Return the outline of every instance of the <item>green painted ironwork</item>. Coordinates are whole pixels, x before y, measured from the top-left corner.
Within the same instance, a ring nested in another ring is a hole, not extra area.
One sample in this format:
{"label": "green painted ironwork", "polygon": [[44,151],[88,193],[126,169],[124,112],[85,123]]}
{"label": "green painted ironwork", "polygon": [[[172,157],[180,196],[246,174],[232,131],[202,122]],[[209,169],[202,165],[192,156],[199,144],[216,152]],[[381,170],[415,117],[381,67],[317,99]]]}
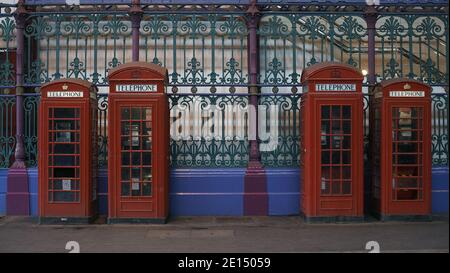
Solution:
{"label": "green painted ironwork", "polygon": [[318,62],[331,61],[336,61],[350,64],[360,69],[367,69],[367,37],[366,24],[361,15],[320,14],[314,13],[309,15],[293,13],[289,14],[271,14],[262,16],[258,33],[260,37],[260,72],[260,84],[268,86],[299,85],[302,69]]}
{"label": "green painted ironwork", "polygon": [[299,166],[299,157],[300,115],[300,94],[294,95],[268,95],[260,96],[259,101],[260,108],[259,112],[262,119],[266,121],[265,124],[259,125],[263,127],[259,131],[261,159],[262,164],[267,167],[278,167]]}
{"label": "green painted ironwork", "polygon": [[448,85],[449,70],[448,47],[449,38],[448,23],[448,15],[436,15],[432,16],[416,15],[406,15],[396,16],[383,16],[378,19],[376,24],[377,48],[377,75],[379,80],[401,77],[406,77],[420,80],[432,85]]}
{"label": "green painted ironwork", "polygon": [[131,23],[127,15],[109,14],[68,14],[37,15],[30,16],[27,21],[27,26],[25,30],[26,50],[26,60],[30,60],[26,65],[25,84],[30,85],[38,85],[58,78],[79,78],[91,81],[96,84],[102,85],[107,84],[107,77],[108,71],[122,63],[131,61]]}
{"label": "green painted ironwork", "polygon": [[171,95],[169,100],[170,108],[171,137],[170,144],[170,167],[246,167],[248,163],[248,125],[247,121],[248,96],[229,95],[223,96],[215,95],[201,96]]}
{"label": "green painted ironwork", "polygon": [[449,103],[448,94],[433,94],[432,97],[432,162],[433,166],[448,166],[449,162],[448,137],[449,129],[448,125],[449,109]]}
{"label": "green painted ironwork", "polygon": [[0,79],[0,86],[15,86],[15,61],[12,57],[11,53],[15,52],[15,27],[16,27],[14,18],[10,15],[6,14],[6,16],[0,16]]}
{"label": "green painted ironwork", "polygon": [[[177,14],[161,15],[149,14],[144,16],[141,25],[141,34],[143,41],[141,48],[145,61],[161,65],[169,68],[169,81],[171,85],[182,86],[200,86],[204,85],[211,86],[210,91],[214,92],[216,84],[229,86],[246,84],[248,79],[246,74],[247,68],[247,30],[244,15],[236,14],[227,15],[221,14]],[[191,92],[195,93],[196,89],[192,87]]]}
{"label": "green painted ironwork", "polygon": [[0,168],[7,168],[11,165],[14,160],[15,138],[15,103],[16,101],[15,96],[7,95],[0,95],[0,124],[1,122],[0,131]]}
{"label": "green painted ironwork", "polygon": [[[248,109],[248,67],[247,30],[245,13],[241,11],[219,13],[212,10],[208,12],[179,12],[175,10],[165,13],[145,10],[140,27],[140,59],[168,67],[170,87],[168,90],[171,110],[171,167],[245,167],[248,162],[248,112],[238,115],[228,111],[234,107]],[[272,150],[266,150],[271,139],[263,139],[260,144],[262,163],[267,167],[287,167],[298,166],[299,108],[300,99],[299,88],[301,71],[312,64],[324,61],[338,61],[350,64],[362,70],[368,70],[367,41],[367,26],[362,12],[312,12],[306,11],[281,12],[263,11],[258,29],[260,56],[260,74],[258,80],[262,90],[259,102],[266,121],[266,133],[271,126],[278,127],[277,146]],[[27,86],[38,86],[53,79],[66,78],[79,78],[88,80],[98,85],[107,85],[107,76],[110,69],[131,60],[131,17],[124,11],[86,13],[74,11],[51,13],[30,12],[25,30],[25,62],[24,78]],[[449,47],[448,14],[396,14],[381,13],[376,22],[376,65],[377,81],[394,77],[407,77],[422,80],[434,86],[441,85],[448,86]],[[433,94],[433,166],[448,166],[448,94]],[[0,127],[2,168],[11,164],[14,153],[14,97],[1,96],[1,113],[9,121]],[[25,145],[28,166],[36,166],[37,146],[36,116],[39,96],[26,95],[24,103],[25,117]],[[107,167],[107,94],[100,94],[98,98],[98,120],[99,166]],[[1,13],[0,18],[0,48],[12,53],[15,46],[15,24],[12,15]],[[14,87],[14,74],[13,59],[0,60],[0,87]],[[212,138],[202,128],[214,119],[217,124],[208,130],[218,134]],[[368,137],[368,116],[365,115],[365,145]],[[206,110],[211,107],[219,109],[209,116]],[[183,138],[186,131],[197,133]],[[365,96],[365,113],[368,106]],[[270,106],[279,106],[271,111]]]}
{"label": "green painted ironwork", "polygon": [[108,158],[107,142],[108,136],[107,132],[108,108],[108,98],[107,94],[97,94],[97,100],[98,104],[97,113],[97,125],[98,147],[98,168],[107,168],[107,156]]}
{"label": "green painted ironwork", "polygon": [[28,167],[37,167],[38,161],[38,144],[37,146],[38,138],[38,111],[40,98],[39,94],[26,94],[23,105],[24,109],[24,137],[25,153],[25,157],[26,163]]}
{"label": "green painted ironwork", "polygon": [[[171,161],[171,167],[245,167],[248,162],[248,97],[236,95],[210,95],[206,96],[194,95],[169,95],[171,114],[170,118],[171,126],[171,139],[170,143]],[[265,124],[260,130],[260,143],[262,164],[267,167],[288,167],[299,166],[300,95],[264,95],[259,97],[260,113],[265,120]],[[433,118],[432,135],[432,148],[433,166],[448,166],[448,96],[444,94],[432,94],[432,114]],[[24,102],[25,112],[25,141],[27,164],[31,167],[36,166],[37,150],[37,111],[39,96],[27,95]],[[106,94],[98,94],[98,123],[99,167],[107,167],[107,116],[108,102]],[[15,139],[12,126],[0,127],[2,167],[9,165],[13,156]],[[15,100],[15,96],[0,96],[1,102],[0,115],[3,120],[8,120],[8,124],[13,124],[13,108]],[[368,95],[364,99],[364,142],[366,158],[368,152],[367,148],[369,131],[368,110]],[[270,135],[271,127],[275,126],[279,129],[277,135]],[[238,114],[238,107],[244,114]]]}

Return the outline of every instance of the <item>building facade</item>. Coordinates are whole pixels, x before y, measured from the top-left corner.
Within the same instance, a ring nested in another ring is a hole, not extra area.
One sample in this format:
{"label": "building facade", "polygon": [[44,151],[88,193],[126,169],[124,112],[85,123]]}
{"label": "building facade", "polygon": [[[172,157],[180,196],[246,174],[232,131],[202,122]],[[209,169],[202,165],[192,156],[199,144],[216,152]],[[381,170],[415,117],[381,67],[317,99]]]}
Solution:
{"label": "building facade", "polygon": [[[166,91],[169,100],[170,118],[170,174],[169,189],[170,215],[294,215],[299,213],[300,197],[300,108],[302,89],[300,78],[303,69],[315,63],[334,61],[352,65],[364,74],[364,153],[365,201],[370,195],[370,168],[368,90],[382,80],[402,77],[419,80],[432,86],[432,214],[448,213],[448,126],[449,34],[447,2],[442,0],[420,1],[303,0],[299,1],[279,0],[219,0],[213,1],[159,0],[20,0],[0,2],[0,215],[19,214],[38,215],[37,120],[41,85],[56,79],[73,78],[88,80],[99,88],[98,99],[98,192],[101,215],[107,215],[108,185],[107,165],[108,119],[108,72],[119,65],[133,61],[143,61],[158,64],[168,69],[169,81]],[[7,203],[7,194],[15,192],[19,197],[12,203]],[[256,114],[258,123],[254,131],[249,118]]]}

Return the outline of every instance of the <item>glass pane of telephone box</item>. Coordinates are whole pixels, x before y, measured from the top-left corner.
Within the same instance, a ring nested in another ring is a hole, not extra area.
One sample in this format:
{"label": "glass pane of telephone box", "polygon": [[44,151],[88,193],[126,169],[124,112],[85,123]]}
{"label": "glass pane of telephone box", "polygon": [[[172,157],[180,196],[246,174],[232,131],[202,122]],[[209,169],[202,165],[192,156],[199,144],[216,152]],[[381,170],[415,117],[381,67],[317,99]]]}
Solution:
{"label": "glass pane of telephone box", "polygon": [[142,155],[142,164],[145,165],[150,165],[152,164],[151,159],[151,152],[143,152]]}
{"label": "glass pane of telephone box", "polygon": [[55,142],[79,142],[79,133],[77,132],[69,132],[71,131],[66,132],[62,131],[64,132],[55,132],[53,136],[54,143]]}
{"label": "glass pane of telephone box", "polygon": [[338,151],[333,151],[332,154],[332,164],[340,164],[341,162],[340,152]]}
{"label": "glass pane of telephone box", "polygon": [[150,136],[143,136],[141,139],[143,145],[142,149],[145,150],[150,150],[153,148],[151,147],[152,141],[152,137]]}
{"label": "glass pane of telephone box", "polygon": [[131,127],[131,146],[132,150],[141,150],[139,138],[140,132],[140,122],[132,122]]}
{"label": "glass pane of telephone box", "polygon": [[130,169],[128,167],[124,167],[122,168],[121,169],[121,180],[124,181],[130,181]]}
{"label": "glass pane of telephone box", "polygon": [[330,180],[327,180],[322,178],[321,183],[321,194],[329,194],[330,192],[330,182],[331,184]]}
{"label": "glass pane of telephone box", "polygon": [[79,116],[79,109],[75,108],[53,108],[53,117],[56,118],[78,118]]}
{"label": "glass pane of telephone box", "polygon": [[153,181],[152,180],[151,168],[149,167],[143,167],[142,170],[142,174],[143,178],[142,176],[143,181],[149,182]]}
{"label": "glass pane of telephone box", "polygon": [[322,179],[324,179],[329,180],[330,178],[330,174],[331,168],[329,167],[322,167],[321,174]]}
{"label": "glass pane of telephone box", "polygon": [[351,136],[343,136],[342,147],[342,149],[350,149],[351,147]]}
{"label": "glass pane of telephone box", "polygon": [[332,120],[332,134],[342,134],[341,127],[341,121],[339,120]]}
{"label": "glass pane of telephone box", "polygon": [[341,149],[341,144],[342,136],[338,135],[333,135],[332,138],[332,148],[335,149]]}
{"label": "glass pane of telephone box", "polygon": [[78,155],[74,156],[69,155],[59,156],[55,155],[53,158],[54,166],[78,166],[80,162],[79,161],[79,157]]}
{"label": "glass pane of telephone box", "polygon": [[151,196],[152,192],[151,183],[143,183],[142,194],[144,196]]}
{"label": "glass pane of telephone box", "polygon": [[341,119],[341,106],[332,106],[332,113],[331,118],[334,119]]}
{"label": "glass pane of telephone box", "polygon": [[78,154],[79,152],[79,144],[54,144],[53,147],[53,153],[56,154]]}
{"label": "glass pane of telephone box", "polygon": [[342,118],[345,119],[351,119],[351,106],[346,105],[348,106],[342,106]]}
{"label": "glass pane of telephone box", "polygon": [[345,194],[351,194],[351,181],[343,181],[342,184],[342,193]]}
{"label": "glass pane of telephone box", "polygon": [[321,118],[324,119],[329,119],[330,117],[330,106],[321,106]]}
{"label": "glass pane of telephone box", "polygon": [[67,167],[69,168],[55,167],[53,169],[53,177],[57,178],[61,177],[68,178],[76,178],[75,172],[75,168]]}
{"label": "glass pane of telephone box", "polygon": [[129,120],[130,118],[130,109],[127,107],[122,107],[121,110],[121,119],[124,120]]}
{"label": "glass pane of telephone box", "polygon": [[130,164],[130,153],[128,152],[122,152],[121,158],[121,162],[122,166],[129,166]]}
{"label": "glass pane of telephone box", "polygon": [[330,125],[330,121],[328,120],[322,120],[321,123],[321,134],[323,135],[330,134],[330,129],[329,131]]}
{"label": "glass pane of telephone box", "polygon": [[141,165],[141,153],[139,152],[132,152],[131,155],[132,161],[132,165],[136,166],[137,165]]}
{"label": "glass pane of telephone box", "polygon": [[53,197],[54,201],[59,202],[75,202],[79,201],[77,197],[74,192],[59,191],[55,191]]}
{"label": "glass pane of telephone box", "polygon": [[143,124],[143,130],[142,135],[151,135],[152,131],[152,122],[148,121],[144,121]]}
{"label": "glass pane of telephone box", "polygon": [[339,194],[341,191],[340,186],[340,182],[338,181],[332,181],[332,194]]}
{"label": "glass pane of telephone box", "polygon": [[129,196],[130,194],[130,183],[128,182],[122,182],[121,185],[121,196]]}
{"label": "glass pane of telephone box", "polygon": [[53,125],[54,130],[79,130],[79,120],[53,120]]}
{"label": "glass pane of telephone box", "polygon": [[321,156],[321,163],[324,164],[330,164],[330,152],[326,151],[322,151]]}
{"label": "glass pane of telephone box", "polygon": [[351,134],[351,121],[344,121],[342,122],[343,132],[345,134]]}
{"label": "glass pane of telephone box", "polygon": [[140,114],[141,108],[137,107],[132,107],[131,110],[131,119],[134,120],[140,120],[141,112]]}

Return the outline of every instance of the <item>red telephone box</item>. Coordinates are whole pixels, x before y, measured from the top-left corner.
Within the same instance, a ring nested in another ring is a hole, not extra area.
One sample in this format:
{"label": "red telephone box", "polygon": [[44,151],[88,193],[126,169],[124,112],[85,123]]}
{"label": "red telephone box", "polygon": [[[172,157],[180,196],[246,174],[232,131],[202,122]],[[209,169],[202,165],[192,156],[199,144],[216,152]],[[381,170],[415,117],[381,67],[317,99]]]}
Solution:
{"label": "red telephone box", "polygon": [[326,62],[313,65],[304,70],[301,77],[303,92],[301,100],[301,136],[300,140],[301,150],[301,213],[308,222],[347,220],[354,221],[363,220],[363,119],[362,74],[352,66],[333,62]]}
{"label": "red telephone box", "polygon": [[118,67],[110,71],[109,76],[110,89],[109,100],[108,131],[109,140],[108,144],[109,208],[109,223],[126,222],[144,222],[165,223],[168,215],[168,184],[169,116],[168,101],[165,92],[165,88],[168,81],[167,70],[157,65],[143,62],[132,62]]}
{"label": "red telephone box", "polygon": [[371,159],[372,209],[382,220],[397,219],[422,219],[431,220],[431,128],[431,87],[421,82],[407,79],[393,79],[384,81],[377,85],[371,94],[370,101],[370,119]]}
{"label": "red telephone box", "polygon": [[89,223],[96,217],[98,205],[97,192],[97,108],[96,87],[87,81],[76,79],[63,79],[44,84],[41,89],[41,97],[39,111],[39,135],[38,139],[39,151],[38,167],[39,171],[39,214],[41,223]]}

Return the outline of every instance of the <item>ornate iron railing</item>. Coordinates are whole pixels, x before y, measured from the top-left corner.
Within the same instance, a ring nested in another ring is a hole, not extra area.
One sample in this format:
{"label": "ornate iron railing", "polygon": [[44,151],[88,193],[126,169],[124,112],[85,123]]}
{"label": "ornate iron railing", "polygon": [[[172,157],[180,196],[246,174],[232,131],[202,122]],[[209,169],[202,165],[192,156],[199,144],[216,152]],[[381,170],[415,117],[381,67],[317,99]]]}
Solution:
{"label": "ornate iron railing", "polygon": [[247,84],[248,78],[246,74],[247,69],[247,29],[245,19],[242,14],[233,14],[229,15],[219,14],[180,14],[158,15],[148,13],[144,15],[140,30],[143,41],[141,48],[145,61],[155,63],[169,68],[169,82],[174,87],[171,91],[177,92],[178,86],[190,86],[192,93],[196,93],[196,86],[211,86],[210,90],[213,94],[216,89],[215,86],[234,86]]}
{"label": "ornate iron railing", "polygon": [[0,7],[0,48],[0,87],[11,87],[15,85],[15,71],[16,69],[14,56],[16,43],[15,40],[15,21],[11,14],[11,9],[8,7],[4,8]]}
{"label": "ornate iron railing", "polygon": [[28,167],[36,167],[38,162],[38,147],[37,143],[38,139],[38,111],[40,98],[40,94],[26,94],[23,104],[24,110],[24,137],[25,155],[26,163]]}
{"label": "ornate iron railing", "polygon": [[[171,114],[170,113],[171,132],[170,149],[171,167],[245,167],[248,162],[248,114],[249,108],[247,96],[239,95],[169,95]],[[300,95],[274,95],[270,94],[259,96],[260,114],[261,119],[259,133],[262,163],[267,167],[299,167]],[[432,150],[433,166],[448,166],[448,96],[444,94],[432,94]],[[6,121],[0,130],[2,167],[8,167],[13,157],[15,140],[14,133],[14,111],[15,97],[2,95],[0,99],[0,120]],[[37,116],[39,96],[32,94],[26,96],[24,101],[25,115],[25,140],[26,158],[28,166],[33,167],[37,165]],[[107,121],[108,105],[107,94],[98,94],[98,123],[99,167],[107,167]],[[364,142],[366,157],[369,131],[368,108],[368,95],[364,99]]]}
{"label": "ornate iron railing", "polygon": [[[198,86],[210,86],[209,93],[217,92],[216,86],[246,86],[248,79],[246,17],[244,13],[175,13],[163,14],[146,11],[140,25],[140,48],[142,60],[157,63],[168,68],[173,92],[177,92],[179,87],[186,86],[195,94]],[[45,82],[63,77],[87,79],[98,85],[107,85],[107,74],[110,69],[131,60],[131,17],[122,11],[108,13],[69,13],[30,13],[25,30],[26,56],[25,85],[39,85]],[[325,61],[337,61],[351,64],[362,70],[368,70],[368,38],[367,25],[362,12],[349,13],[297,12],[285,13],[267,12],[262,14],[258,30],[260,50],[260,68],[259,83],[263,86],[294,86],[299,84],[302,69],[314,63]],[[448,15],[440,13],[434,14],[395,14],[381,13],[376,23],[376,73],[379,80],[395,77],[406,77],[418,79],[433,85],[448,85]],[[2,48],[13,48],[15,23],[10,14],[2,14],[0,26]],[[2,85],[11,85],[13,81],[13,62],[9,60],[0,67]]]}
{"label": "ornate iron railing", "polygon": [[259,131],[261,159],[262,164],[267,167],[299,166],[299,160],[300,110],[300,104],[301,96],[297,94],[295,95],[264,95],[259,97],[259,104],[261,109],[260,114],[262,119],[266,121]]}
{"label": "ornate iron railing", "polygon": [[449,137],[449,101],[448,94],[433,94],[432,97],[432,162],[433,166],[448,166],[449,162],[448,137]]}
{"label": "ornate iron railing", "polygon": [[126,14],[106,14],[102,13],[96,14],[65,14],[37,14],[30,16],[27,20],[27,25],[25,29],[26,53],[26,71],[24,79],[26,85],[38,85],[58,78],[79,78],[92,81],[94,84],[103,85],[107,83],[107,74],[110,69],[131,60],[130,50],[131,46],[131,22]]}
{"label": "ornate iron railing", "polygon": [[[171,113],[170,118],[171,129],[170,151],[171,167],[245,167],[248,162],[248,114],[249,108],[247,96],[241,95],[169,95]],[[260,140],[261,160],[265,167],[299,167],[300,95],[265,94],[259,97],[260,124],[259,135]],[[432,131],[432,153],[434,166],[448,166],[448,97],[444,94],[432,94],[432,114],[433,118]],[[107,94],[100,94],[99,99],[98,131],[99,135],[99,167],[107,167]],[[369,97],[364,95],[364,143],[365,159],[368,155],[369,117],[368,113]]]}
{"label": "ornate iron railing", "polygon": [[378,80],[402,77],[421,80],[431,85],[448,85],[449,81],[448,58],[448,44],[449,40],[448,21],[448,15],[437,15],[433,16],[425,15],[384,15],[378,18],[376,25],[377,47],[377,72]]}
{"label": "ornate iron railing", "polygon": [[289,14],[269,14],[262,17],[259,29],[260,41],[260,84],[276,87],[282,85],[300,85],[300,77],[302,69],[318,62],[331,61],[336,61],[350,64],[360,69],[367,69],[367,55],[363,50],[367,51],[367,37],[366,24],[361,15],[345,14],[316,13],[304,14],[293,13]]}
{"label": "ornate iron railing", "polygon": [[248,97],[236,95],[171,95],[169,100],[170,108],[170,121],[171,125],[170,130],[171,135],[170,146],[171,167],[245,167],[248,162]]}
{"label": "ornate iron railing", "polygon": [[16,102],[15,96],[7,95],[0,95],[0,152],[0,168],[8,168],[14,159],[15,137],[15,100]]}
{"label": "ornate iron railing", "polygon": [[101,169],[102,167],[107,168],[107,161],[108,153],[107,144],[108,134],[107,127],[108,121],[107,123],[108,117],[108,94],[98,94],[97,97],[98,102],[97,123],[98,148],[98,165]]}
{"label": "ornate iron railing", "polygon": [[[239,107],[246,110],[249,106],[248,95],[249,72],[247,41],[246,9],[244,5],[228,9],[204,5],[197,12],[187,9],[170,9],[166,6],[142,6],[144,12],[140,25],[140,59],[168,67],[170,86],[168,90],[172,114],[171,167],[195,167],[246,166],[248,159],[248,136],[245,132],[235,139],[230,131],[243,129],[235,124],[248,124],[248,115],[229,114],[227,108]],[[262,131],[261,154],[262,163],[268,167],[298,166],[299,102],[300,77],[302,69],[316,62],[337,61],[351,64],[362,70],[368,70],[368,32],[363,9],[357,7],[352,11],[342,8],[339,13],[320,8],[316,12],[304,7],[290,9],[289,5],[265,5],[261,7],[261,20],[257,30],[259,37],[259,69],[258,84],[262,89],[259,101],[266,123]],[[106,87],[108,71],[119,64],[131,61],[131,17],[126,8],[88,11],[84,6],[78,11],[61,8],[60,12],[52,12],[45,8],[30,11],[25,28],[25,55],[24,80],[26,86],[39,87],[42,83],[59,78],[81,78]],[[448,15],[439,8],[429,12],[388,13],[386,9],[377,8],[379,12],[376,23],[375,52],[377,81],[395,77],[406,77],[418,79],[435,86],[448,86],[449,47]],[[0,92],[15,85],[15,69],[12,55],[16,43],[14,17],[2,5],[0,16]],[[433,166],[448,166],[448,95],[435,93],[433,97]],[[3,116],[9,118],[0,127],[2,167],[10,165],[14,154],[14,97],[3,95],[1,104]],[[38,96],[27,95],[24,102],[25,118],[25,146],[28,166],[36,166],[37,144],[36,125]],[[107,167],[107,95],[99,95],[99,166]],[[220,121],[213,130],[220,133],[214,138],[205,137],[201,128],[214,118]],[[271,136],[269,132],[271,127],[278,127],[276,147],[270,150]],[[196,138],[180,138],[187,127],[190,131],[200,130]],[[212,116],[201,116],[205,109],[216,105],[218,109]],[[368,136],[368,114],[365,120],[365,144]],[[365,97],[365,113],[367,113],[367,97]]]}

